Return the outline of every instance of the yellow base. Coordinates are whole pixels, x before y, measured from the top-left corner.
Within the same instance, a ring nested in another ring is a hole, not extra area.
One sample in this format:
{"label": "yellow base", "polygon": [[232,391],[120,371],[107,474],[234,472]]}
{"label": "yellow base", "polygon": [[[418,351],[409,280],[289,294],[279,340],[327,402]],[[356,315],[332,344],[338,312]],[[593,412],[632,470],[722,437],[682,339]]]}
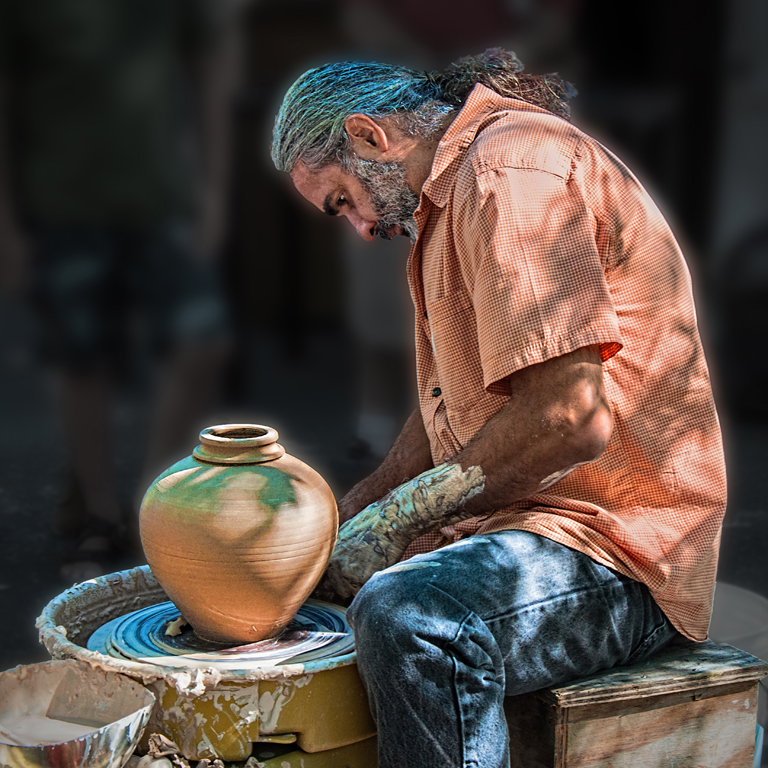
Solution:
{"label": "yellow base", "polygon": [[298,748],[305,753],[323,752],[365,740],[376,733],[366,697],[355,663],[279,680],[259,680],[240,683],[224,682],[199,696],[181,694],[164,679],[148,684],[158,700],[139,750],[146,750],[148,735],[159,732],[176,743],[188,759],[220,758],[226,761],[245,760],[252,752],[252,743],[269,736],[281,734],[294,734]]}

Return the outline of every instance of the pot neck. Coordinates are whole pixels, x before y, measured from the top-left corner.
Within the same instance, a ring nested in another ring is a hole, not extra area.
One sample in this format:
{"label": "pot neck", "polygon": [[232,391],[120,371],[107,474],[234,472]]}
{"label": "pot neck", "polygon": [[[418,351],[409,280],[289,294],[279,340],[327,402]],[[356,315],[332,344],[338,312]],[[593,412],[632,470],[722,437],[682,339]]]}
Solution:
{"label": "pot neck", "polygon": [[264,463],[278,459],[285,454],[285,449],[277,443],[278,435],[277,431],[270,427],[252,424],[226,424],[203,429],[199,435],[200,443],[193,452],[194,458],[205,463],[218,464],[245,464]]}

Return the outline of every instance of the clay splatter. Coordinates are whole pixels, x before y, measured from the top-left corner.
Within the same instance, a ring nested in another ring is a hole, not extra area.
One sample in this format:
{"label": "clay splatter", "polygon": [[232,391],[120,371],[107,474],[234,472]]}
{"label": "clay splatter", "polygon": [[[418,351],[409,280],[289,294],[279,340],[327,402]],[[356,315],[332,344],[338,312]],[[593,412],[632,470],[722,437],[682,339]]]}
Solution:
{"label": "clay splatter", "polygon": [[347,598],[355,595],[374,573],[397,563],[408,545],[419,535],[436,526],[450,525],[464,518],[461,507],[469,499],[483,491],[486,476],[478,465],[464,471],[459,464],[444,464],[427,471],[399,486],[380,500],[368,506],[341,527],[336,545],[323,581],[323,587],[339,598]]}

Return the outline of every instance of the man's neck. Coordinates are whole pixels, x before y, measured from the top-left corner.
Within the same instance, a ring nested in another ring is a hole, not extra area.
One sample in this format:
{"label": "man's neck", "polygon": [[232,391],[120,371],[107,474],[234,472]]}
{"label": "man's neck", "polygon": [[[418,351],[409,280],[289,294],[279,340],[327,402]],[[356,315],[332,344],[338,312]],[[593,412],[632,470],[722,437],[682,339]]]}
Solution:
{"label": "man's neck", "polygon": [[440,132],[428,140],[422,139],[421,144],[420,153],[415,159],[415,165],[413,173],[413,184],[412,189],[420,193],[425,183],[431,172],[436,152],[440,141],[448,129],[459,111],[457,110],[445,116]]}
{"label": "man's neck", "polygon": [[419,194],[430,173],[439,142],[449,127],[458,112],[457,110],[445,116],[440,131],[428,139],[403,133],[392,122],[386,127],[390,142],[391,159],[402,163],[406,170],[406,182],[411,190]]}

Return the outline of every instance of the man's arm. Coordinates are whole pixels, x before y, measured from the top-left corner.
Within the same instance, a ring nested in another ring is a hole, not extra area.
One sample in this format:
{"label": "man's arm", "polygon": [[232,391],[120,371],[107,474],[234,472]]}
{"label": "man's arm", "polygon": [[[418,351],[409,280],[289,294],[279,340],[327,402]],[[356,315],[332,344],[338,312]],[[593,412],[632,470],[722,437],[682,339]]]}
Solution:
{"label": "man's arm", "polygon": [[603,390],[600,348],[594,345],[519,371],[509,376],[510,400],[489,420],[470,443],[447,463],[426,471],[369,505],[342,528],[323,583],[326,593],[344,598],[355,594],[373,573],[397,562],[409,543],[424,531],[498,509],[546,489],[580,465],[597,459],[606,447],[614,422]]}
{"label": "man's arm", "polygon": [[340,524],[349,520],[370,504],[378,500],[390,491],[425,471],[433,467],[429,442],[420,412],[417,408],[409,417],[395,442],[380,466],[369,476],[355,485],[338,503]]}
{"label": "man's arm", "polygon": [[484,426],[467,446],[449,461],[467,470],[475,465],[481,468],[485,479],[483,491],[466,502],[462,508],[461,518],[482,514],[526,498],[552,485],[578,466],[596,460],[605,450],[613,428],[613,418],[603,389],[601,356],[598,346],[591,346],[520,370],[508,377],[511,398]]}

